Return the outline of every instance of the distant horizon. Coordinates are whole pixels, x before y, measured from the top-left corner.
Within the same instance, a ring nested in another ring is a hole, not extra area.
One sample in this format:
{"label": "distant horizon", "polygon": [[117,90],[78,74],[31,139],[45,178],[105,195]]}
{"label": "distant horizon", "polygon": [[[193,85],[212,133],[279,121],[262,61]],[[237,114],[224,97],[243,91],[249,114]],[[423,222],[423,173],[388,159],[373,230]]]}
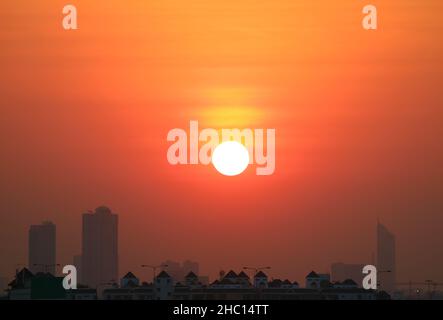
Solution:
{"label": "distant horizon", "polygon": [[[355,262],[341,261],[337,260],[331,262],[328,270],[317,270],[317,271],[313,268],[305,273],[308,274],[313,271],[320,273],[325,273],[331,274],[331,269],[332,265],[336,264],[359,265],[373,264],[378,265],[373,261],[353,261]],[[211,282],[219,278],[219,273],[223,271],[227,273],[229,271],[235,271],[235,268],[229,268],[225,270],[221,269],[217,271],[217,275],[214,275],[214,269],[211,273],[205,274],[198,272],[198,276],[208,276]],[[150,263],[153,265],[159,264],[159,265],[168,261],[172,261],[181,265],[184,262],[189,261],[196,262],[200,269],[201,265],[198,260],[186,259],[181,260],[173,259],[166,259],[166,258],[161,261]],[[118,213],[112,211],[107,205],[101,205],[96,208],[92,210],[92,209],[85,210],[81,215],[90,214],[95,214],[99,210],[107,210],[109,209],[112,214],[118,215]],[[126,273],[131,272],[134,274],[140,274],[135,272],[131,269],[124,271],[119,267],[119,274],[118,280],[122,278]],[[43,220],[40,226],[48,223],[52,224],[56,226],[57,224],[53,221],[47,220]],[[60,271],[63,265],[59,265],[56,269],[56,275],[63,275]],[[274,278],[271,274],[272,274],[272,266],[270,269],[265,271],[271,279]],[[386,226],[377,219],[377,229],[380,225],[387,230]],[[402,283],[413,280],[415,283],[417,279],[408,279],[404,281],[397,280],[397,282]],[[75,256],[81,256],[81,252],[72,255],[73,261]],[[168,267],[164,268],[159,268],[159,272],[162,270],[168,271]],[[292,280],[300,283],[300,279],[296,279],[292,278]],[[140,269],[140,264],[133,269],[135,270]],[[244,271],[244,265],[238,270]],[[287,279],[291,280],[291,278],[281,278],[281,280]],[[30,228],[37,225],[29,225]],[[123,264],[119,260],[119,266]],[[23,267],[29,268],[30,266],[27,265]],[[148,282],[153,280],[151,279],[145,281]],[[76,264],[74,263],[66,263],[69,264]],[[142,279],[141,277],[138,278]],[[301,278],[304,279],[305,277]]]}

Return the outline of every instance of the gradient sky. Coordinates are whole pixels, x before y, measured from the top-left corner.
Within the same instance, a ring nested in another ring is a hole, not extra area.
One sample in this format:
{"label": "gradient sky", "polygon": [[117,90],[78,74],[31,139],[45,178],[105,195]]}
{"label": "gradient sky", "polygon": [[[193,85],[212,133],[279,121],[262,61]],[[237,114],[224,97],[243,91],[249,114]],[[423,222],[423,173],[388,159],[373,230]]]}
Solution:
{"label": "gradient sky", "polygon": [[[443,99],[441,94],[443,69],[442,19],[443,3],[439,0],[352,1],[254,0],[72,1],[78,8],[79,31],[61,30],[63,0],[16,0],[0,2],[0,275],[12,275],[17,263],[27,264],[27,234],[29,225],[51,219],[57,226],[57,262],[68,265],[81,248],[81,213],[104,204],[120,215],[120,273],[131,270],[145,279],[151,275],[137,266],[158,263],[167,259],[200,261],[202,273],[215,276],[219,271],[249,265],[271,265],[271,276],[301,280],[311,270],[328,271],[331,262],[367,263],[375,250],[375,230],[377,218],[397,235],[399,280],[443,280],[443,196]],[[277,164],[274,176],[256,176],[253,166],[238,177],[223,177],[211,167],[197,166],[173,167],[166,162],[167,132],[174,127],[187,128],[190,120],[199,120],[201,126],[276,128]],[[369,3],[376,4],[379,12],[379,31],[362,30],[362,7]]]}

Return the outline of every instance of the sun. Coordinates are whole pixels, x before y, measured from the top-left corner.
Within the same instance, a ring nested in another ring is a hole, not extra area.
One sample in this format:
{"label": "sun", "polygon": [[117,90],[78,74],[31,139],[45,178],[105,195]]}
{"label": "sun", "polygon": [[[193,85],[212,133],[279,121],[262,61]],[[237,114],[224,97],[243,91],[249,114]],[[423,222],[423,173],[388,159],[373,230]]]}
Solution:
{"label": "sun", "polygon": [[217,171],[224,175],[229,176],[235,176],[241,174],[247,167],[249,163],[249,154],[247,148],[240,143],[236,141],[225,141],[218,145],[214,150],[212,157],[212,163]]}

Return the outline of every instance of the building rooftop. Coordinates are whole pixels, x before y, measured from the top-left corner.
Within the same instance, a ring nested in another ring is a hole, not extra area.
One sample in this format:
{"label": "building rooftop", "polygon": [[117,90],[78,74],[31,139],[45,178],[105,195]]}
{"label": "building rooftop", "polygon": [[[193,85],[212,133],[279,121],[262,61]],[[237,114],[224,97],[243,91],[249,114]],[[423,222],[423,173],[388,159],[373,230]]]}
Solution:
{"label": "building rooftop", "polygon": [[194,273],[194,272],[190,271],[185,277],[187,279],[194,279],[199,277]]}
{"label": "building rooftop", "polygon": [[163,271],[160,272],[157,276],[157,278],[171,278],[171,277],[167,272],[163,270]]}
{"label": "building rooftop", "polygon": [[259,271],[254,277],[255,278],[267,278],[267,276],[263,271]]}
{"label": "building rooftop", "polygon": [[350,279],[347,279],[345,280],[340,284],[344,285],[353,286],[357,286],[357,284],[354,280]]}
{"label": "building rooftop", "polygon": [[95,214],[110,214],[112,213],[110,209],[108,207],[104,206],[100,206],[95,209]]}
{"label": "building rooftop", "polygon": [[129,272],[122,278],[127,279],[137,279],[137,277],[131,272]]}
{"label": "building rooftop", "polygon": [[319,278],[319,276],[316,272],[312,271],[305,277],[308,278]]}
{"label": "building rooftop", "polygon": [[226,278],[236,278],[238,277],[236,273],[232,270],[231,270],[223,277]]}
{"label": "building rooftop", "polygon": [[29,280],[34,277],[34,274],[26,268],[24,268],[19,272],[17,273],[15,279],[11,281],[11,282],[7,285],[15,288],[24,286],[26,281]]}

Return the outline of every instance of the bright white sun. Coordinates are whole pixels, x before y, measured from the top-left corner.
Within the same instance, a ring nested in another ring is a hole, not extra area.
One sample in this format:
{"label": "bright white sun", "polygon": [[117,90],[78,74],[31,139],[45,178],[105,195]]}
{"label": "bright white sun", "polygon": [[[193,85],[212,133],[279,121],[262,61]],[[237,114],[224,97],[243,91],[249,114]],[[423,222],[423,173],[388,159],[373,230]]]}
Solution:
{"label": "bright white sun", "polygon": [[225,141],[217,146],[214,150],[212,157],[212,163],[218,172],[224,175],[229,176],[233,176],[241,174],[247,167],[249,163],[249,154],[247,148],[240,143],[236,141]]}

